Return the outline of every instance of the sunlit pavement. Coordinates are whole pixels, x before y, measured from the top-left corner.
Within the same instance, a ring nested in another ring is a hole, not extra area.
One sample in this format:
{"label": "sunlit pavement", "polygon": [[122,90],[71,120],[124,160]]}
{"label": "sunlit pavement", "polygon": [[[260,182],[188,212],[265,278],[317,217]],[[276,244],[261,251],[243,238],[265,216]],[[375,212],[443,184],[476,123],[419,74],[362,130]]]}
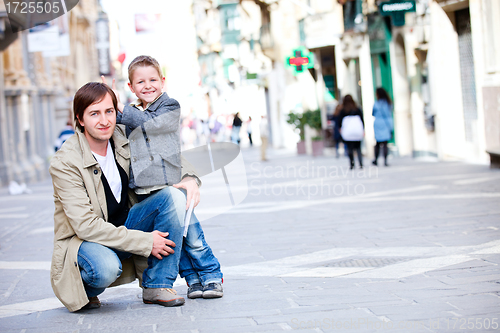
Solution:
{"label": "sunlit pavement", "polygon": [[[492,170],[486,165],[476,165],[457,162],[427,162],[404,158],[391,158],[389,167],[375,167],[365,158],[365,168],[349,171],[347,158],[298,156],[290,151],[269,151],[269,160],[261,163],[259,147],[243,149],[249,193],[243,202],[222,215],[202,222],[208,242],[221,263],[224,274],[224,298],[187,300],[183,307],[171,308],[143,304],[137,283],[110,289],[100,296],[103,306],[99,309],[69,313],[55,297],[50,286],[49,273],[53,235],[53,202],[51,181],[29,186],[34,193],[10,197],[5,188],[0,190],[0,332],[263,332],[298,331],[321,332],[344,330],[367,332],[392,331],[456,332],[500,329],[500,170]],[[180,279],[175,287],[185,297],[187,288]]]}

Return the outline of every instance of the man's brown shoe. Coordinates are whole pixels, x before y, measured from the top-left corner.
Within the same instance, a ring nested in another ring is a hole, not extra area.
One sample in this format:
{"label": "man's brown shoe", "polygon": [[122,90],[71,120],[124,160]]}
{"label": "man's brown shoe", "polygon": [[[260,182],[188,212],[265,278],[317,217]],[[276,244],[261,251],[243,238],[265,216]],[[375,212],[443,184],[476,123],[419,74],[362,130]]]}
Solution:
{"label": "man's brown shoe", "polygon": [[101,304],[97,296],[93,297],[90,297],[89,299],[89,303],[88,303],[81,309],[88,310],[86,309],[91,309],[100,308]]}
{"label": "man's brown shoe", "polygon": [[176,291],[174,289],[166,288],[143,288],[143,302],[147,304],[157,304],[168,307],[184,305],[185,301],[183,297],[177,295]]}

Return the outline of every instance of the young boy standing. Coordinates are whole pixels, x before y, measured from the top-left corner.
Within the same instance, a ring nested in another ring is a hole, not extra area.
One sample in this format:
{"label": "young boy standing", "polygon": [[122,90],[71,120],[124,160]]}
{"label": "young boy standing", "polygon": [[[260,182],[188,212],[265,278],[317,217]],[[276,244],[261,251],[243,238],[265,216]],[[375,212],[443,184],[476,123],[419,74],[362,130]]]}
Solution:
{"label": "young boy standing", "polygon": [[[181,178],[180,125],[180,104],[162,91],[165,79],[162,74],[159,64],[154,58],[147,56],[139,56],[134,59],[128,67],[129,81],[128,86],[138,99],[129,105],[118,105],[122,112],[117,114],[117,122],[126,125],[126,133],[130,143],[131,157],[131,163],[129,187],[133,189],[141,201],[165,187],[170,186],[180,189],[186,187]],[[193,212],[186,236],[183,242],[179,270],[180,276],[184,278],[189,286],[187,294],[188,298],[217,298],[223,296],[222,281],[222,275],[219,262],[206,242],[201,226]],[[187,199],[187,208],[192,200],[195,207],[199,201],[199,196]],[[197,186],[201,186],[201,181],[195,176]],[[185,195],[180,191],[172,191],[178,195]],[[183,217],[186,212],[178,212]]]}

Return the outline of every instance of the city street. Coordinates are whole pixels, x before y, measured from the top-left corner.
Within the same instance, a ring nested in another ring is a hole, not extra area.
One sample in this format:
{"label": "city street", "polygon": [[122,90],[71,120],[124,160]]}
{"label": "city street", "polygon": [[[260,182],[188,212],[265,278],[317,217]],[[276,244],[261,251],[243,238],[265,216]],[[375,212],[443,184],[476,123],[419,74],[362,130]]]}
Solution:
{"label": "city street", "polygon": [[[187,300],[185,305],[173,309],[142,303],[142,292],[137,283],[108,289],[100,296],[102,308],[71,313],[55,298],[50,285],[49,273],[53,242],[53,202],[51,180],[30,185],[31,193],[12,197],[4,187],[0,191],[0,332],[7,332],[283,332],[327,332],[340,330],[366,332],[459,332],[500,331],[500,169],[490,169],[488,165],[449,161],[427,161],[408,158],[391,158],[386,168],[380,158],[378,169],[365,157],[363,169],[348,170],[348,158],[297,156],[294,151],[269,150],[269,161],[261,162],[259,147],[243,149],[248,187],[247,197],[242,203],[221,215],[202,222],[207,241],[220,261],[224,275],[224,298]],[[186,298],[187,286],[179,279],[174,288]]]}

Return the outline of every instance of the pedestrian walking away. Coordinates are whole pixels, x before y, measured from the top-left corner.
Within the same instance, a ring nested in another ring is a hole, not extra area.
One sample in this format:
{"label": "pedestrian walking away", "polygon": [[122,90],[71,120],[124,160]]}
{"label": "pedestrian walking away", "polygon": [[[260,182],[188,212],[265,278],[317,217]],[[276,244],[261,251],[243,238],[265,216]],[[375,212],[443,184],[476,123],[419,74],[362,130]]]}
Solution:
{"label": "pedestrian walking away", "polygon": [[234,116],[232,127],[231,137],[231,141],[235,143],[240,144],[240,132],[242,124],[242,121],[240,117],[239,116],[239,112],[237,112]]}
{"label": "pedestrian walking away", "polygon": [[247,122],[247,132],[250,144],[250,146],[253,146],[252,135],[252,119],[249,115],[249,118]]}
{"label": "pedestrian walking away", "polygon": [[261,144],[261,160],[263,161],[267,161],[266,152],[268,143],[269,131],[268,121],[267,120],[265,115],[261,116],[261,120],[259,126],[260,135],[262,143]]}
{"label": "pedestrian walking away", "polygon": [[361,151],[361,141],[364,136],[364,123],[362,111],[358,108],[351,95],[346,95],[343,100],[340,118],[340,129],[341,135],[348,148],[348,154],[350,162],[350,169],[354,169],[354,152],[356,152],[359,162],[359,167],[363,168],[363,163]]}
{"label": "pedestrian walking away", "polygon": [[[340,133],[340,116],[342,109],[342,105],[339,103],[336,108],[334,113],[332,117],[333,125],[333,138],[335,142],[336,159],[340,157],[339,151],[339,147],[342,142],[343,142],[342,137]],[[347,146],[344,142],[344,154],[347,156],[348,153]]]}
{"label": "pedestrian walking away", "polygon": [[65,127],[60,133],[57,139],[56,140],[54,147],[56,152],[59,150],[66,140],[70,137],[75,133],[71,119],[70,121],[69,119]]}
{"label": "pedestrian walking away", "polygon": [[374,130],[376,142],[374,149],[374,159],[372,162],[373,165],[378,165],[377,161],[380,153],[380,149],[383,149],[384,161],[385,166],[388,166],[388,143],[392,138],[393,127],[392,110],[392,105],[391,100],[386,91],[382,88],[377,88],[376,93],[377,100],[374,105],[372,114],[375,118],[374,123]]}

